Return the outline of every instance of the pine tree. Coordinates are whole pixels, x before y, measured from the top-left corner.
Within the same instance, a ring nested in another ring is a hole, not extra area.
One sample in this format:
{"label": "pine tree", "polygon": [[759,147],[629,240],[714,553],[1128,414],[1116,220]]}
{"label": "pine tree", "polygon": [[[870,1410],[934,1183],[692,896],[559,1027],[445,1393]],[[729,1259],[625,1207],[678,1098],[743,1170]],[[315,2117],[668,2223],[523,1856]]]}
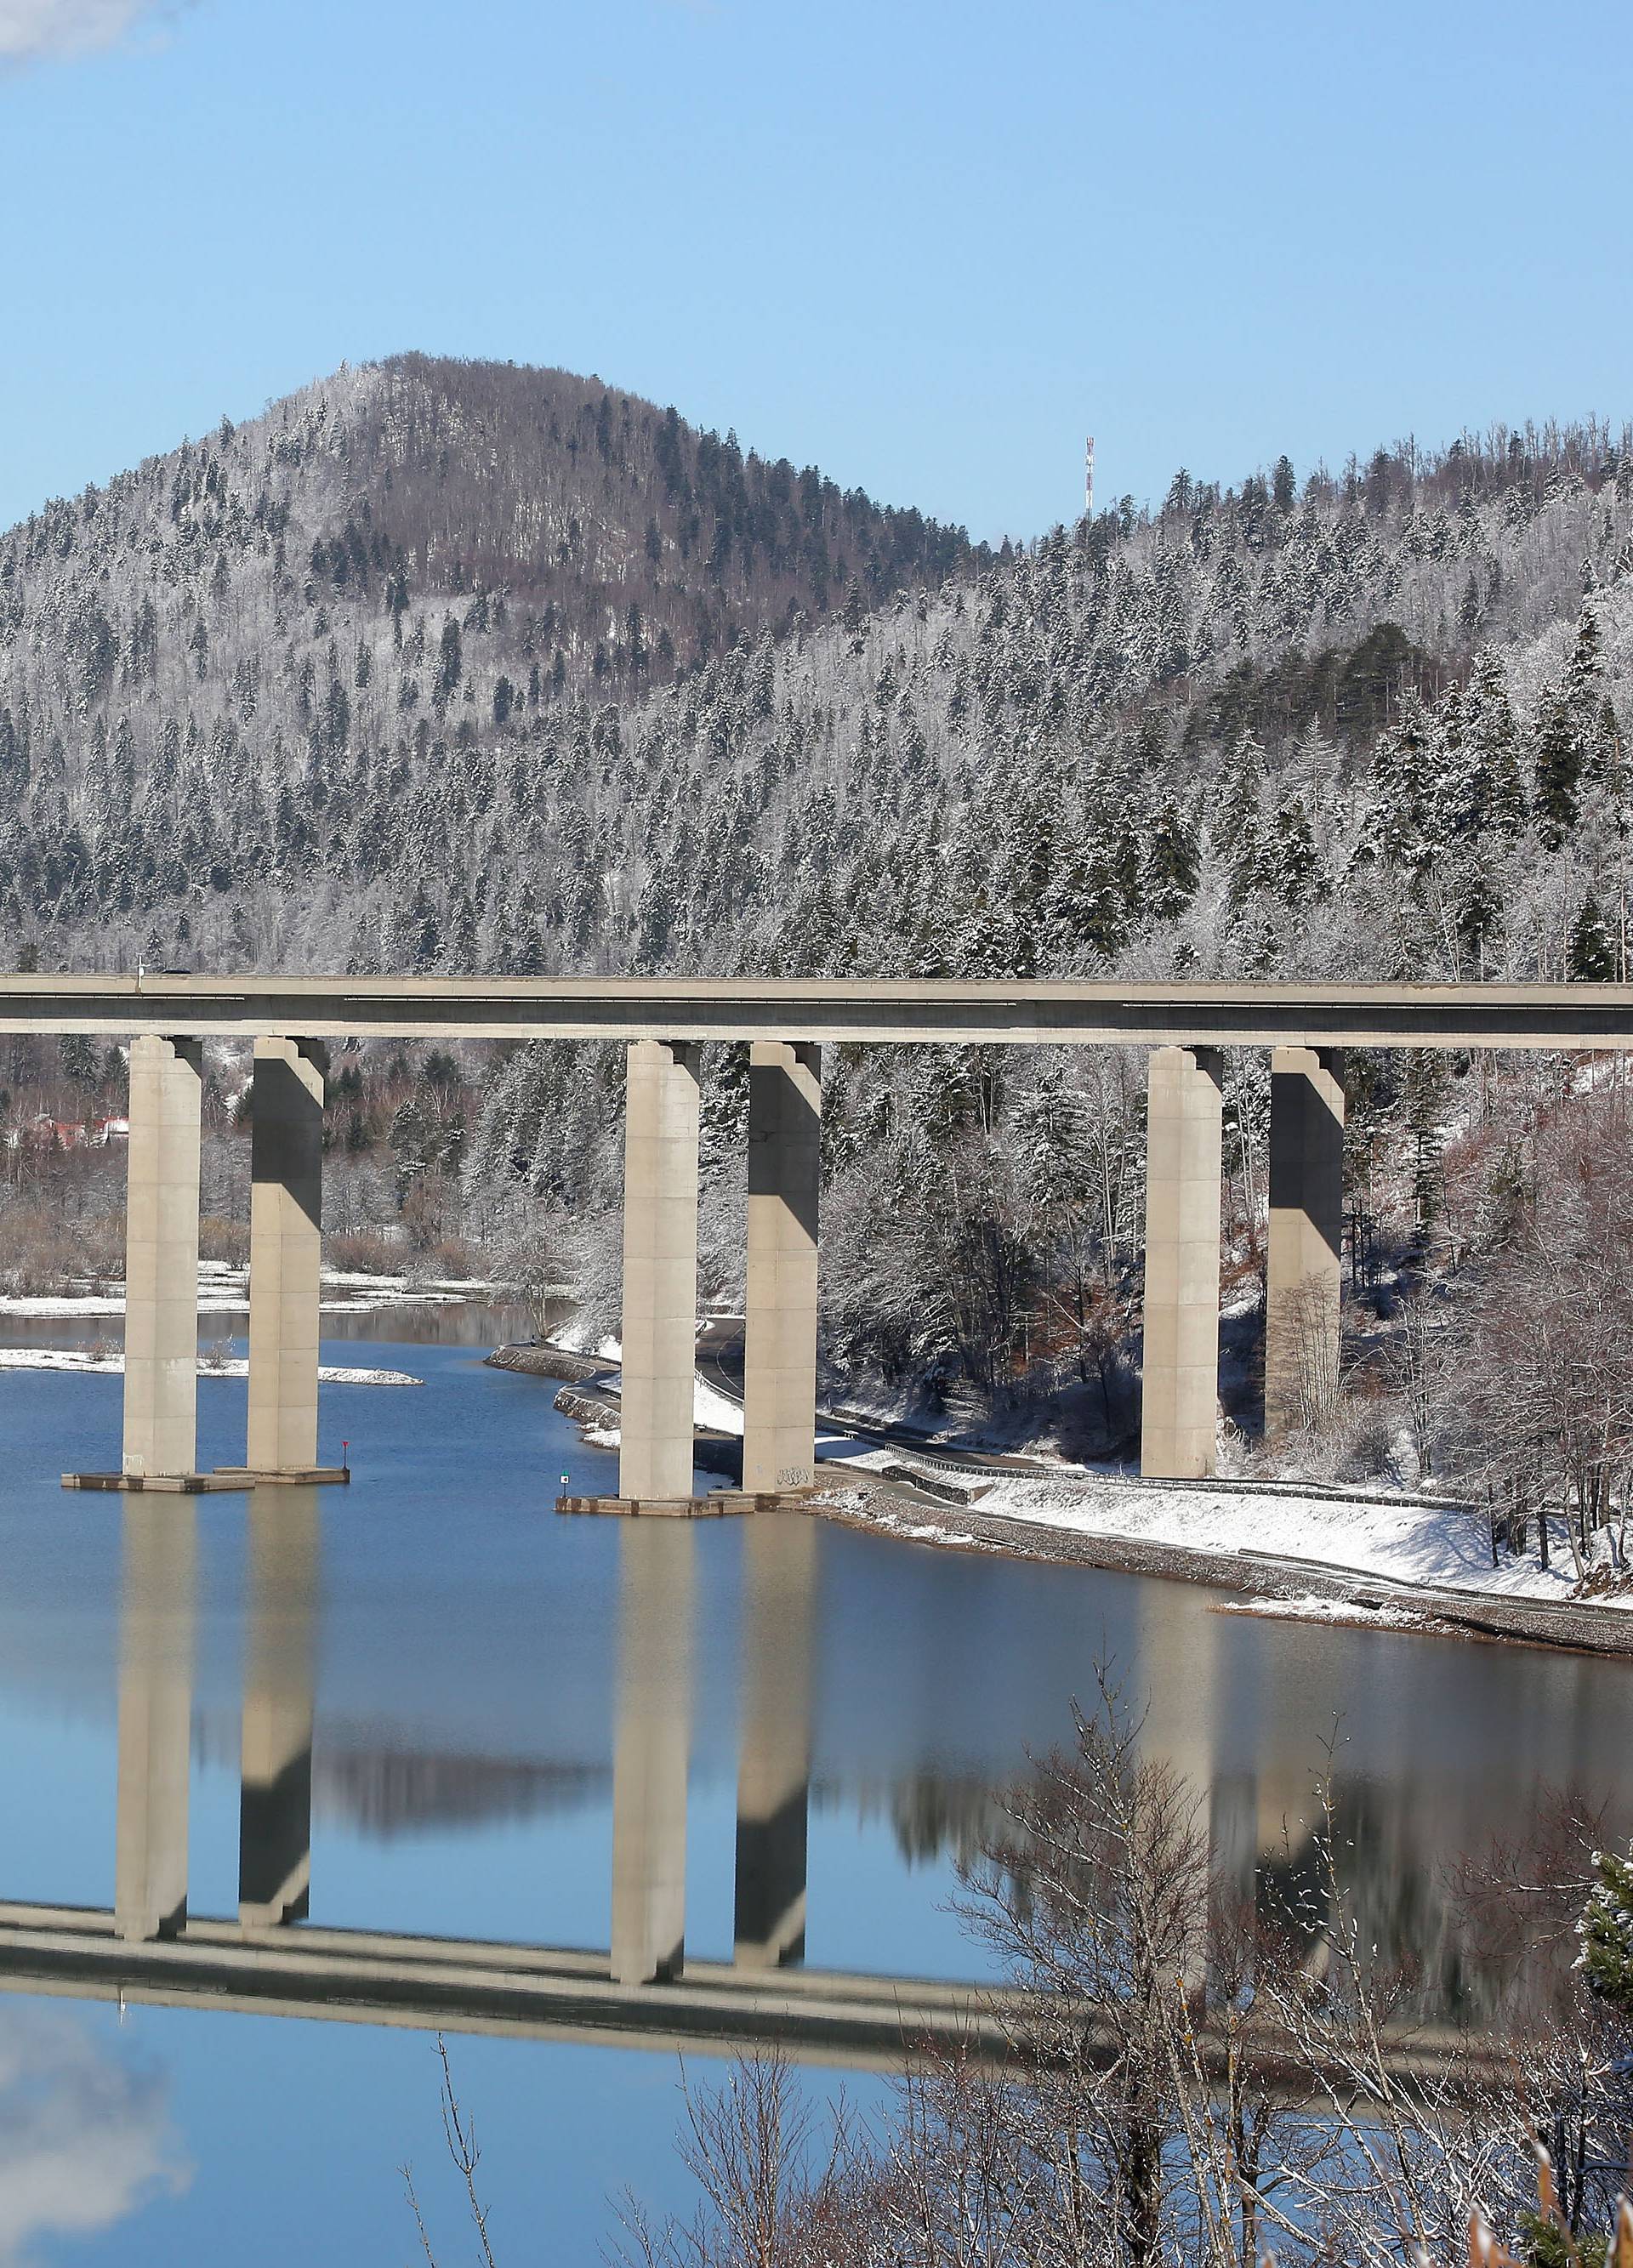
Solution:
{"label": "pine tree", "polygon": [[1459,939],[1474,959],[1477,974],[1483,975],[1485,947],[1498,927],[1502,904],[1484,860],[1476,853],[1467,861],[1461,880],[1457,918]]}
{"label": "pine tree", "polygon": [[1175,918],[1192,902],[1199,883],[1198,847],[1180,815],[1175,797],[1171,793],[1164,797],[1153,820],[1141,878],[1142,909],[1149,917],[1162,920]]}
{"label": "pine tree", "polygon": [[1562,692],[1550,702],[1539,737],[1535,761],[1534,811],[1539,833],[1545,847],[1556,851],[1577,824],[1582,764],[1582,749],[1578,721],[1568,698]]}
{"label": "pine tree", "polygon": [[1478,837],[1488,826],[1512,840],[1523,832],[1528,816],[1524,782],[1517,754],[1517,736],[1503,667],[1497,655],[1488,647],[1476,658],[1464,701],[1462,740],[1464,789],[1459,828]]}
{"label": "pine tree", "polygon": [[1302,799],[1293,795],[1283,803],[1275,815],[1273,858],[1277,893],[1289,907],[1301,908],[1324,894],[1314,841]]}
{"label": "pine tree", "polygon": [[1578,1962],[1592,1991],[1625,2015],[1633,2016],[1633,1852],[1626,1859],[1604,1851],[1594,1855],[1595,1880],[1577,1928],[1582,1943]]}
{"label": "pine tree", "polygon": [[1616,975],[1616,954],[1595,895],[1591,888],[1584,899],[1572,933],[1570,961],[1570,976],[1580,982],[1613,982]]}

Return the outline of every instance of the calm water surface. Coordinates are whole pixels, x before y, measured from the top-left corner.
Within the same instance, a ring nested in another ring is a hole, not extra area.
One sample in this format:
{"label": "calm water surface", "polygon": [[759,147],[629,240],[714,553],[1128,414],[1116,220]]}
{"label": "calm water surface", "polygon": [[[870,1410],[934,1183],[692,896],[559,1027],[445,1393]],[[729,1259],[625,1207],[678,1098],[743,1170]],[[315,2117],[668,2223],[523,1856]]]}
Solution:
{"label": "calm water surface", "polygon": [[[1244,1877],[1303,1837],[1311,1779],[1334,1733],[1368,1929],[1452,1978],[1439,1884],[1446,1862],[1523,1817],[1548,1782],[1612,1791],[1633,1751],[1633,1672],[1595,1659],[1232,1618],[1194,1587],[969,1558],[794,1518],[663,1526],[556,1519],[558,1476],[587,1491],[616,1485],[615,1460],[583,1447],[540,1382],[482,1368],[477,1317],[432,1310],[420,1343],[392,1343],[401,1318],[356,1319],[379,1362],[421,1377],[418,1388],[326,1388],[322,1454],[351,1441],[351,1488],[175,1500],[63,1493],[61,1470],[117,1463],[119,1381],[0,1373],[0,1900],[112,1907],[122,1692],[127,1752],[144,1739],[144,1794],[118,1818],[126,1874],[161,1897],[181,1877],[193,1917],[308,1897],[311,1924],[602,1949],[613,1940],[614,1796],[640,1814],[652,1870],[619,1930],[679,1928],[695,1959],[798,1952],[818,1968],[972,1977],[981,1963],[948,1911],[957,1852],[979,1835],[994,1788],[1062,1734],[1101,1657],[1149,1709],[1145,1737],[1205,1790],[1216,1851]],[[396,2168],[411,2158],[451,2257],[465,2257],[442,2167],[431,2043],[410,2029],[11,1993],[0,1996],[0,2234],[40,2261],[403,2262],[413,2249]],[[630,2184],[661,2206],[685,2197],[672,2156],[677,2064],[669,2052],[483,2036],[452,2043],[461,2088],[478,2120],[500,2262],[594,2259],[611,2194]],[[243,1386],[201,1383],[201,1463],[242,1457]],[[190,1804],[184,1852],[163,1847],[182,1755]],[[738,1894],[739,1838],[758,1863]]]}

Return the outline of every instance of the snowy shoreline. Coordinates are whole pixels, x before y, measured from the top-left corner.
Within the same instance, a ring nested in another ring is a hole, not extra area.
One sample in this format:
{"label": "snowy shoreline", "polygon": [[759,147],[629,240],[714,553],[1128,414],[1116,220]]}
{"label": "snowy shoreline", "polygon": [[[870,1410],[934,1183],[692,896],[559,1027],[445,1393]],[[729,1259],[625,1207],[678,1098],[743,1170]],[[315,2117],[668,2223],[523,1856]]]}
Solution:
{"label": "snowy shoreline", "polygon": [[[1031,1476],[992,1469],[989,1476],[964,1467],[953,1474],[931,1473],[968,1488],[968,1510],[994,1523],[1009,1521],[1082,1536],[1311,1568],[1336,1580],[1384,1584],[1399,1592],[1408,1611],[1414,1589],[1572,1607],[1579,1578],[1576,1562],[1558,1518],[1552,1521],[1552,1565],[1541,1570],[1533,1542],[1528,1554],[1493,1565],[1484,1512],[1429,1496],[1304,1490],[1292,1481],[1227,1489],[1180,1482],[1153,1483],[1078,1469]],[[913,1466],[916,1450],[906,1443],[863,1447],[844,1436],[823,1432],[818,1423],[818,1476],[841,1485],[846,1469],[865,1474]],[[695,1424],[721,1432],[742,1432],[743,1409],[698,1376],[694,1388]],[[1633,1585],[1588,1602],[1608,1609],[1633,1612]],[[1309,1619],[1332,1621],[1331,1602],[1306,1602]],[[1608,1567],[1608,1535],[1600,1531],[1593,1571]],[[938,1528],[918,1540],[963,1542]],[[1363,1618],[1376,1624],[1378,1614],[1363,1609]]]}
{"label": "snowy shoreline", "polygon": [[[39,1348],[0,1348],[0,1371],[45,1371],[96,1375],[123,1375],[125,1366],[122,1352],[94,1353],[87,1351]],[[424,1381],[410,1373],[383,1368],[324,1366],[318,1372],[319,1383],[404,1387],[422,1385]],[[243,1357],[217,1360],[201,1357],[196,1366],[200,1379],[247,1379],[249,1363]]]}
{"label": "snowy shoreline", "polygon": [[[365,1314],[406,1307],[463,1305],[473,1300],[504,1297],[506,1287],[477,1279],[429,1279],[422,1283],[404,1278],[324,1268],[321,1273],[320,1313],[330,1314]],[[123,1317],[126,1302],[122,1285],[39,1294],[0,1293],[0,1319],[69,1320]],[[197,1305],[200,1315],[246,1314],[248,1310],[248,1270],[226,1263],[204,1262],[199,1265]]]}
{"label": "snowy shoreline", "polygon": [[[1167,1485],[1148,1491],[1137,1481],[1096,1477],[1073,1482],[1005,1476],[958,1507],[895,1501],[859,1473],[849,1489],[837,1470],[809,1509],[845,1524],[934,1547],[1013,1555],[1036,1561],[1192,1582],[1237,1595],[1219,1600],[1216,1611],[1326,1624],[1537,1645],[1626,1656],[1633,1651],[1633,1590],[1612,1596],[1573,1597],[1574,1565],[1545,1577],[1532,1561],[1478,1565],[1467,1537],[1452,1532],[1452,1564],[1433,1540],[1437,1520],[1484,1527],[1447,1507],[1281,1498]],[[1263,1517],[1274,1511],[1284,1520],[1303,1512],[1328,1516],[1325,1537],[1310,1526],[1291,1535]],[[1358,1567],[1369,1529],[1374,1540],[1371,1567]]]}
{"label": "snowy shoreline", "polygon": [[[1533,1550],[1493,1565],[1485,1514],[1423,1498],[1305,1495],[1283,1485],[1267,1491],[1209,1489],[1205,1483],[1156,1486],[1101,1476],[1036,1479],[1004,1474],[978,1500],[982,1515],[1092,1535],[1318,1566],[1334,1576],[1422,1588],[1569,1605],[1579,1579],[1577,1565],[1559,1521],[1554,1523],[1553,1565],[1544,1572]],[[1593,1603],[1633,1610],[1633,1590]],[[1596,1539],[1600,1553],[1608,1556],[1604,1531]]]}

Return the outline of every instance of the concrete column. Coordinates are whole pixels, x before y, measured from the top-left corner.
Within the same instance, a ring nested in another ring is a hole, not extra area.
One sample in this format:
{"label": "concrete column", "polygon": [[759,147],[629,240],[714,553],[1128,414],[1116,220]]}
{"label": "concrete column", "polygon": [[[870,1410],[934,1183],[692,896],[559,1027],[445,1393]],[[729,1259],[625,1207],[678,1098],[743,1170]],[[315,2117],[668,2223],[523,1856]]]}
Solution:
{"label": "concrete column", "polygon": [[277,1925],[306,1918],[309,1900],[315,1616],[319,1539],[318,1495],[314,1487],[281,1486],[254,1489],[249,1498],[249,1554],[241,1742],[240,1918],[247,1926]]}
{"label": "concrete column", "polygon": [[196,1513],[190,1497],[137,1495],[123,1498],[115,1912],[116,1933],[137,1942],[176,1935],[187,1917],[188,1805],[196,1554]]}
{"label": "concrete column", "polygon": [[309,1042],[264,1037],[255,1042],[252,1099],[248,1403],[247,1463],[251,1471],[305,1472],[317,1464],[319,1320],[323,1075]]}
{"label": "concrete column", "polygon": [[740,1966],[768,1969],[802,1959],[805,1936],[811,1699],[819,1534],[816,1521],[799,1513],[772,1513],[748,1521],[743,1536],[744,1619],[735,1865],[735,1959]]}
{"label": "concrete column", "polygon": [[144,1035],[132,1042],[129,1064],[125,1359],[122,1470],[132,1476],[190,1474],[196,1461],[197,1281],[202,1056],[201,1042]]}
{"label": "concrete column", "polygon": [[743,1488],[752,1492],[809,1484],[814,1472],[821,1114],[820,1049],[814,1045],[755,1042],[750,1053],[745,1336]]}
{"label": "concrete column", "polygon": [[640,1041],[628,1049],[624,1212],[623,1352],[619,1494],[626,1498],[686,1498],[692,1493],[698,1171],[699,1049],[694,1045]]}
{"label": "concrete column", "polygon": [[617,1720],[615,1742],[610,1967],[614,1982],[633,1984],[670,1980],[681,1975],[683,1962],[687,1787],[690,1735],[694,1528],[689,1521],[638,1519],[620,1523],[621,1587]]}
{"label": "concrete column", "polygon": [[1216,1050],[1161,1048],[1150,1056],[1149,1081],[1144,1355],[1141,1470],[1148,1476],[1196,1479],[1216,1470],[1221,1202],[1222,1108],[1220,1058]]}
{"label": "concrete column", "polygon": [[1343,1143],[1345,1108],[1343,1051],[1281,1047],[1273,1053],[1269,1152],[1269,1198],[1265,1365],[1266,1435],[1273,1444],[1300,1427],[1321,1421],[1336,1402],[1340,1336]]}

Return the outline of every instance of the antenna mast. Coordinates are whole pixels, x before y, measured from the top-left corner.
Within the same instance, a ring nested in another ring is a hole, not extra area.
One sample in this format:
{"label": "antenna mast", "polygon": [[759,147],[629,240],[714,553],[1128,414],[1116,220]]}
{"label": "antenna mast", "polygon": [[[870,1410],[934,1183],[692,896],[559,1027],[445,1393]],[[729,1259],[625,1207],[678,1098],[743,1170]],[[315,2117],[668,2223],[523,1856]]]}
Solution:
{"label": "antenna mast", "polygon": [[1084,518],[1092,518],[1094,507],[1094,482],[1095,443],[1093,436],[1089,436],[1086,442],[1085,460],[1085,492]]}

